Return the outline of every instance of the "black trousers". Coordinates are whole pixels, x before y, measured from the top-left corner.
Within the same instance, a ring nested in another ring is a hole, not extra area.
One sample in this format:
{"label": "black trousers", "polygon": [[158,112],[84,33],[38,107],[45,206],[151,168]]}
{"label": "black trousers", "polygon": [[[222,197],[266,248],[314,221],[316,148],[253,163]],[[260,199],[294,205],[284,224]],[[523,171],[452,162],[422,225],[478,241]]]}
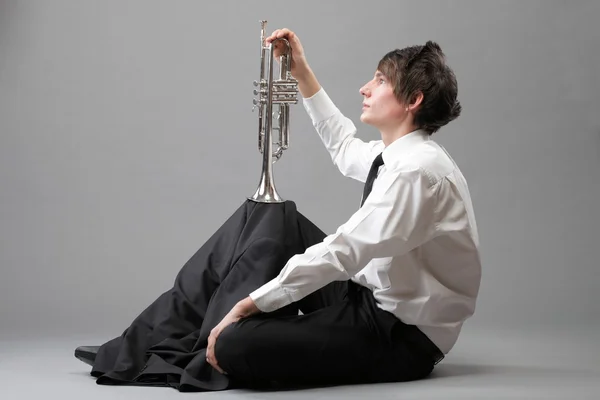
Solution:
{"label": "black trousers", "polygon": [[295,303],[271,313],[259,314],[228,327],[217,340],[216,357],[228,375],[221,374],[206,361],[207,340],[211,331],[237,302],[276,276],[290,257],[323,240],[325,233],[298,211],[294,202],[267,204],[245,201],[181,268],[172,286],[143,309],[119,335],[101,345],[90,373],[99,385],[130,385],[169,386],[183,392],[222,390],[238,386],[300,385],[318,383],[403,381],[425,377],[432,369],[432,346],[416,328],[404,325],[392,315],[377,308],[372,294],[368,289],[350,282],[334,282]]}
{"label": "black trousers", "polygon": [[379,308],[370,290],[351,281],[340,282],[336,281],[315,292],[289,307],[298,307],[304,315],[291,315],[275,316],[268,313],[256,315],[239,321],[224,329],[216,343],[215,354],[221,368],[227,373],[235,387],[254,387],[259,388],[389,382],[397,382],[421,379],[429,375],[436,364],[443,356],[437,347],[416,327],[407,325],[390,313]]}

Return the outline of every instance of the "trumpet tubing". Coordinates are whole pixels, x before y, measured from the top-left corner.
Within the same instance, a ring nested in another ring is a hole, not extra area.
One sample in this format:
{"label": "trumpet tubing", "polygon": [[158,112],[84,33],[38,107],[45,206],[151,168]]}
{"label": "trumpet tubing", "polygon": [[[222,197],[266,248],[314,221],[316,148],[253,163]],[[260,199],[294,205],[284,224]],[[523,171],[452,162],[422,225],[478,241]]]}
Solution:
{"label": "trumpet tubing", "polygon": [[[284,201],[278,193],[275,187],[273,175],[273,164],[280,159],[284,152],[289,146],[289,105],[298,103],[298,81],[291,76],[291,47],[286,38],[279,38],[265,46],[265,30],[267,21],[262,20],[261,24],[260,67],[260,79],[253,84],[258,88],[253,91],[258,97],[253,100],[254,105],[253,110],[258,107],[258,148],[262,156],[262,170],[259,185],[254,195],[247,199],[263,203],[279,203]],[[279,73],[277,79],[273,78],[274,56],[275,45],[280,42],[285,45],[285,51],[280,55],[279,66]],[[272,140],[274,131],[278,131],[279,140],[274,151]],[[277,123],[273,124],[273,117],[276,117]]]}

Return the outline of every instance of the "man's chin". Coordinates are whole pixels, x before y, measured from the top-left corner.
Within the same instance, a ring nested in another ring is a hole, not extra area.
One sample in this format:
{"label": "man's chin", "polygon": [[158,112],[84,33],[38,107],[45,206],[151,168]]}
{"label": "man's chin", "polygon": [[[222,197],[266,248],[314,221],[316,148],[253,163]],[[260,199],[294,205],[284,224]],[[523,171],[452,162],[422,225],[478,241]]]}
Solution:
{"label": "man's chin", "polygon": [[365,124],[368,125],[372,126],[376,128],[377,128],[377,126],[376,121],[363,115],[363,116],[360,117],[360,121]]}

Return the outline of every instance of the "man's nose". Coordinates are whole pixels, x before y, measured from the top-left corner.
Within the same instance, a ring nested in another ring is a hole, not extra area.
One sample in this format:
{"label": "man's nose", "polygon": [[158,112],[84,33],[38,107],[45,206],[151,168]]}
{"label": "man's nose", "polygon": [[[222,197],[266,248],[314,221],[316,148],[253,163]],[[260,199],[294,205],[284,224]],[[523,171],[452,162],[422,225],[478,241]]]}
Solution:
{"label": "man's nose", "polygon": [[370,91],[367,86],[368,85],[363,85],[365,86],[361,87],[359,91],[361,95],[366,96],[370,95]]}

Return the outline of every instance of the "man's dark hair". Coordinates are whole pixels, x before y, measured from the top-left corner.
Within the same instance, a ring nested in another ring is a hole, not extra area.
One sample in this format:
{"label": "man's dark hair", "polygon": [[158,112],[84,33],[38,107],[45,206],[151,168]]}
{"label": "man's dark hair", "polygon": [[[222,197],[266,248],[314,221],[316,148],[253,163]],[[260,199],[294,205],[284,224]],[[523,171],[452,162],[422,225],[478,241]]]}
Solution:
{"label": "man's dark hair", "polygon": [[397,99],[404,104],[410,104],[419,92],[423,93],[423,99],[415,115],[415,124],[420,128],[432,134],[459,116],[463,107],[457,100],[457,82],[454,72],[446,64],[445,56],[438,44],[428,40],[424,46],[412,46],[394,50],[387,53],[380,61],[377,69],[388,78],[394,87],[394,93]]}

